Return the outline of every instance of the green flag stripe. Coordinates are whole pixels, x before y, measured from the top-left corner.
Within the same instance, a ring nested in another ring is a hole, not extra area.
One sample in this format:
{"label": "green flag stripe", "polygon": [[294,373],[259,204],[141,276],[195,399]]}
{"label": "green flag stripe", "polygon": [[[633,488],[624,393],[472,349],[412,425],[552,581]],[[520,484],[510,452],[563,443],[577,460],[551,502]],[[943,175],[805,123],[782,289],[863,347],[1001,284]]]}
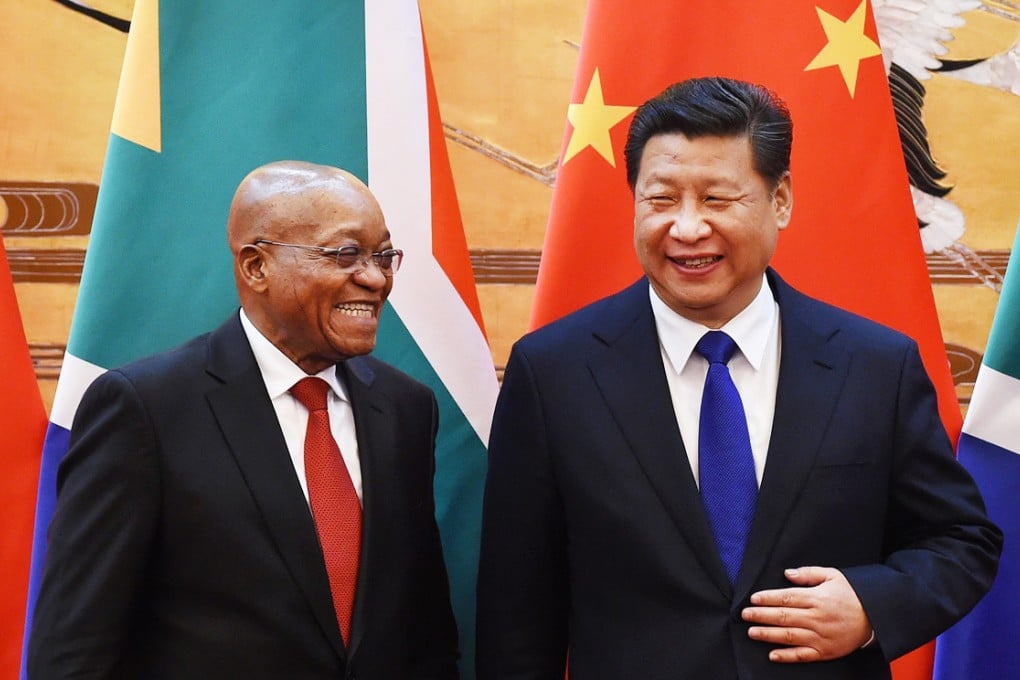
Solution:
{"label": "green flag stripe", "polygon": [[1015,238],[994,320],[990,332],[983,363],[999,372],[1020,380],[1020,255],[1020,227]]}
{"label": "green flag stripe", "polygon": [[435,392],[440,412],[440,427],[436,448],[436,474],[435,489],[437,512],[451,588],[451,596],[460,634],[460,643],[462,678],[473,678],[475,595],[476,573],[479,548],[483,483],[487,467],[486,449],[438,375],[391,306],[387,305],[380,322],[379,339],[373,354],[425,383]]}
{"label": "green flag stripe", "polygon": [[361,2],[323,3],[306,0],[259,4],[259,11],[238,11],[237,3],[221,0],[161,3],[160,23],[163,153],[155,153],[112,135],[68,350],[85,360],[107,368],[171,346],[220,321],[236,302],[224,224],[233,190],[248,171],[268,161],[289,158],[339,165],[367,180],[364,7]]}

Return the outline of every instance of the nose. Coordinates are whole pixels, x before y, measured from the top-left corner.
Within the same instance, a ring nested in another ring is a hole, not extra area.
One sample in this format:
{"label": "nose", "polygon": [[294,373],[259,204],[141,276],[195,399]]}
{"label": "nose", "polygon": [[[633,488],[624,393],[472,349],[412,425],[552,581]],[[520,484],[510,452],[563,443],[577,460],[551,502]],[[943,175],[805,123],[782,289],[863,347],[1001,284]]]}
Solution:
{"label": "nose", "polygon": [[390,279],[390,277],[385,276],[382,269],[376,263],[372,257],[362,258],[360,267],[353,275],[362,286],[375,290],[384,288]]}
{"label": "nose", "polygon": [[711,228],[707,223],[700,211],[690,206],[679,206],[672,216],[672,222],[669,229],[669,235],[676,240],[687,243],[695,242],[707,237],[711,232]]}

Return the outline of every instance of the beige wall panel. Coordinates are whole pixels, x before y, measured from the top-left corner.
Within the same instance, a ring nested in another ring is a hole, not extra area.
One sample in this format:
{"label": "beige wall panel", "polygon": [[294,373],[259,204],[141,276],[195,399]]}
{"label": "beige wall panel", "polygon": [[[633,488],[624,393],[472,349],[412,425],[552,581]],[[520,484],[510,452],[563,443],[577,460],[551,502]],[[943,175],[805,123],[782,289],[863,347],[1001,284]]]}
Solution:
{"label": "beige wall panel", "polygon": [[[99,183],[126,38],[124,34],[49,1],[0,0],[0,130],[0,181],[26,182]],[[48,411],[52,403],[63,345],[67,338],[78,287],[72,283],[16,283],[15,289],[30,346],[45,406]],[[23,238],[10,235],[3,237],[6,249],[85,249],[88,240],[86,236]],[[134,0],[89,3],[93,6],[128,18]],[[0,209],[0,223],[7,215],[6,205]]]}
{"label": "beige wall panel", "polygon": [[41,396],[48,415],[52,407],[54,397],[56,389],[57,379],[39,378],[38,383]]}
{"label": "beige wall panel", "polygon": [[1010,249],[1020,213],[1020,108],[1017,95],[990,89],[942,75],[935,74],[926,84],[928,91],[925,101],[924,114],[932,142],[933,155],[948,174],[943,183],[954,186],[946,198],[959,206],[966,215],[966,232],[960,240],[974,249]]}
{"label": "beige wall panel", "polygon": [[447,143],[467,240],[470,248],[515,248],[538,249],[542,247],[552,192],[551,188],[476,151],[452,142]]}
{"label": "beige wall panel", "polygon": [[428,0],[420,5],[444,121],[540,166],[556,161],[563,134],[566,109],[572,84],[586,2],[578,0],[567,2],[549,2],[542,0]]}
{"label": "beige wall panel", "polygon": [[4,234],[4,246],[8,251],[18,248],[53,249],[66,248],[86,249],[88,242],[88,236],[62,236],[40,237],[22,237]]}
{"label": "beige wall panel", "polygon": [[[556,165],[562,143],[586,5],[585,1],[549,2],[542,0],[428,0],[420,5],[443,119],[448,129],[448,147],[469,249],[536,250],[543,246]],[[527,330],[534,290],[531,284],[488,284],[477,288],[495,364],[504,366],[512,343]]]}
{"label": "beige wall panel", "polygon": [[534,294],[534,285],[517,285],[497,284],[479,287],[479,296],[482,307],[491,350],[495,364],[499,367],[505,366],[511,347],[526,331]]}
{"label": "beige wall panel", "polygon": [[[936,73],[924,84],[927,90],[923,112],[934,156],[947,175],[943,183],[954,188],[945,198],[963,210],[966,230],[953,249],[967,260],[963,267],[985,278],[985,284],[933,285],[933,289],[944,338],[948,346],[959,398],[965,414],[999,297],[997,290],[1005,264],[1003,254],[1011,249],[1020,216],[1020,101],[1016,94],[967,81],[950,74]],[[989,11],[967,12],[965,25],[955,30],[945,58],[958,60],[983,59],[1004,53],[1020,39],[1020,14],[1010,17],[989,5]]]}
{"label": "beige wall panel", "polygon": [[937,307],[939,312],[945,342],[981,350],[985,347],[999,296],[995,291],[986,286],[945,286],[939,285],[933,287]]}
{"label": "beige wall panel", "polygon": [[1012,22],[1007,18],[1008,14],[998,0],[986,0],[985,4],[989,10],[975,10],[964,13],[961,17],[965,23],[963,28],[954,31],[954,39],[945,44],[948,50],[944,58],[961,60],[986,58],[989,54],[1003,53],[1010,48],[1020,34],[1020,29],[1015,25],[1020,16],[1015,3],[1007,3],[1014,5]]}
{"label": "beige wall panel", "polygon": [[22,283],[15,287],[34,362],[39,386],[47,413],[51,408],[64,346],[68,337],[77,290],[76,284]]}
{"label": "beige wall panel", "polygon": [[48,344],[62,344],[67,342],[77,289],[75,284],[23,283],[18,285],[17,290],[19,305],[22,310],[45,310],[45,314],[39,314],[33,317],[32,329],[33,333],[30,342]]}
{"label": "beige wall panel", "polygon": [[0,84],[0,155],[0,180],[49,180],[98,182],[109,132],[113,105],[126,38],[123,34],[50,1],[0,0],[0,32],[0,60],[4,64]]}

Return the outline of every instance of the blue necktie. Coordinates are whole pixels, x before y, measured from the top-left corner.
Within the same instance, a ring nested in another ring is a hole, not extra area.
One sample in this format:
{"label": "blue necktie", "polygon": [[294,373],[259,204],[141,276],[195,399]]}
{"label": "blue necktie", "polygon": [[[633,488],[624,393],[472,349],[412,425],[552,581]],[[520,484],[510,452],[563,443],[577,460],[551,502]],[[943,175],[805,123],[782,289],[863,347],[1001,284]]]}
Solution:
{"label": "blue necktie", "polygon": [[699,432],[699,480],[700,492],[717,545],[731,584],[736,582],[754,515],[757,492],[754,464],[744,408],[726,365],[736,350],[736,343],[722,331],[710,331],[703,336],[694,350],[710,362],[702,398]]}

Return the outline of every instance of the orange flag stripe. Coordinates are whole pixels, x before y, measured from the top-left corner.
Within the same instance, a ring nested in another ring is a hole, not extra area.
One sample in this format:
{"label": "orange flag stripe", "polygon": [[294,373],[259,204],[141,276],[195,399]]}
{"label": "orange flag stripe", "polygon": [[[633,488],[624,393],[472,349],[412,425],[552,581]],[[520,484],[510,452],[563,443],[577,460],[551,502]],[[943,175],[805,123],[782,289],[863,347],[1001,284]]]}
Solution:
{"label": "orange flag stripe", "polygon": [[447,150],[427,47],[425,51],[425,75],[428,104],[431,179],[432,227],[432,237],[433,255],[455,288],[475,319],[484,336],[485,329],[469,254]]}
{"label": "orange flag stripe", "polygon": [[4,505],[3,530],[0,534],[0,677],[13,678],[18,676],[20,665],[39,467],[47,419],[36,381],[16,299],[9,265],[3,244],[0,240],[0,366],[3,370],[3,381],[0,387],[0,430],[4,442],[0,459],[0,497]]}

